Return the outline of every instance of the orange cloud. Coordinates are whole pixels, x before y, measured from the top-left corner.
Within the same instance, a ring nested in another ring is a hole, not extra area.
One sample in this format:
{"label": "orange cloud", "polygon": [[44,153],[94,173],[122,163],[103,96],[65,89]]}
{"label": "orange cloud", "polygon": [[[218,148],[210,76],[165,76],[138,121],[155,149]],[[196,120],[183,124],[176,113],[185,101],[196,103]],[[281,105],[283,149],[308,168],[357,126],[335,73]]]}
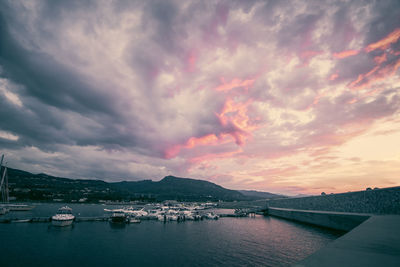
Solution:
{"label": "orange cloud", "polygon": [[[245,102],[236,102],[230,97],[228,96],[221,111],[216,113],[215,114],[219,120],[221,125],[223,128],[220,133],[213,133],[198,137],[191,137],[183,144],[177,144],[167,148],[164,152],[164,158],[169,159],[178,155],[182,149],[191,149],[198,146],[218,145],[219,144],[231,142],[234,140],[237,145],[243,145],[245,142],[247,137],[251,135],[250,132],[256,128],[255,126],[251,124],[249,116],[247,115],[248,107],[254,100],[250,99]],[[230,82],[226,83],[223,78],[221,78],[222,84],[214,89],[217,91],[226,93],[235,88],[240,87],[244,88],[246,90],[254,84],[255,80],[251,79],[243,80],[236,78]]]}
{"label": "orange cloud", "polygon": [[325,93],[321,93],[323,94],[316,95],[314,98],[313,102],[309,105],[307,107],[305,110],[310,110],[312,107],[317,105],[322,97],[324,97]]}
{"label": "orange cloud", "polygon": [[363,99],[369,96],[372,96],[384,90],[384,88],[377,88],[373,90],[371,90],[365,93],[358,98],[354,98],[347,103],[349,104],[353,104],[357,102],[362,99]]}
{"label": "orange cloud", "polygon": [[[359,74],[357,78],[349,83],[348,87],[355,90],[359,90],[371,85],[376,82],[382,80],[388,76],[393,75],[400,66],[400,61],[398,60],[384,66],[383,67],[384,63],[388,62],[388,53],[396,56],[400,55],[400,51],[386,50],[392,44],[397,42],[400,38],[400,28],[397,28],[392,32],[382,39],[376,42],[369,45],[362,50],[351,50],[343,51],[338,53],[334,53],[333,56],[340,59],[355,55],[356,55],[362,51],[369,53],[375,50],[379,49],[384,51],[383,54],[374,57],[374,59],[376,66],[372,69],[366,73]],[[337,74],[332,74],[329,79],[329,80],[333,81],[338,77]],[[353,100],[349,103],[354,103],[358,100]]]}
{"label": "orange cloud", "polygon": [[366,47],[365,50],[366,52],[370,52],[374,50],[379,49],[383,50],[388,48],[390,44],[395,43],[397,42],[400,37],[400,28],[398,28],[381,40],[371,44]]}
{"label": "orange cloud", "polygon": [[226,101],[222,110],[219,114],[215,114],[219,119],[222,126],[226,127],[230,126],[234,126],[234,130],[227,133],[231,135],[235,140],[237,145],[243,145],[247,136],[249,136],[252,130],[256,129],[256,126],[252,125],[250,122],[249,116],[247,115],[248,107],[254,100],[250,99],[243,103],[241,102],[236,102],[229,97]]}
{"label": "orange cloud", "polygon": [[400,59],[398,59],[398,60],[391,64],[389,64],[383,67],[380,65],[375,66],[372,70],[365,74],[359,74],[358,78],[354,81],[349,84],[350,89],[358,90],[363,89],[368,86],[372,84],[382,80],[387,77],[395,74],[397,70],[400,66]]}
{"label": "orange cloud", "polygon": [[179,153],[182,148],[186,148],[190,149],[195,147],[198,146],[210,145],[214,145],[218,144],[220,139],[214,134],[210,134],[200,137],[192,137],[187,140],[184,144],[178,144],[171,147],[165,150],[164,155],[165,158],[168,159],[172,158],[179,154]]}
{"label": "orange cloud", "polygon": [[185,146],[185,148],[192,148],[196,146],[201,145],[215,144],[218,140],[217,136],[214,134],[210,134],[205,136],[197,138],[195,137],[191,137],[187,142]]}
{"label": "orange cloud", "polygon": [[387,59],[387,55],[385,52],[383,55],[374,57],[374,61],[378,64],[380,64],[386,61]]}
{"label": "orange cloud", "polygon": [[243,80],[235,78],[230,82],[226,83],[223,77],[221,80],[223,84],[215,88],[216,91],[221,91],[226,92],[238,87],[242,87],[246,90],[253,86],[255,80],[253,79]]}
{"label": "orange cloud", "polygon": [[333,55],[334,57],[340,59],[345,58],[356,55],[360,52],[357,50],[346,50],[348,51],[343,51],[338,53],[334,53]]}
{"label": "orange cloud", "polygon": [[331,75],[329,79],[331,81],[332,81],[338,78],[340,76],[336,73],[335,73]]}
{"label": "orange cloud", "polygon": [[[248,106],[253,102],[252,98],[243,103],[241,102],[236,102],[231,98],[227,98],[220,113],[215,113],[224,129],[221,134],[210,134],[199,137],[191,137],[183,144],[174,145],[168,148],[164,152],[164,158],[169,159],[178,155],[182,149],[191,149],[200,146],[213,146],[225,143],[229,143],[234,140],[236,144],[241,146],[245,143],[247,138],[251,136],[251,132],[258,127],[252,124],[248,115]],[[220,153],[196,157],[189,161],[192,163],[201,161],[201,159],[207,159],[210,157],[221,157]],[[239,153],[237,151],[233,154]],[[227,152],[228,154],[232,152]]]}

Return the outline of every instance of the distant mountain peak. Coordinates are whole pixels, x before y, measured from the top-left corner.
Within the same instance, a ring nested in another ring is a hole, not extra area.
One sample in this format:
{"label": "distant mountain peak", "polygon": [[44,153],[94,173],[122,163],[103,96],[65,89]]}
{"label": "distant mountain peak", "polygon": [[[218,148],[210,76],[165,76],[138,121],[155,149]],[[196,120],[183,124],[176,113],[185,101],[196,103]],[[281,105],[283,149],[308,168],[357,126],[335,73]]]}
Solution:
{"label": "distant mountain peak", "polygon": [[185,178],[175,177],[177,176],[167,175],[169,176],[165,176],[162,180],[170,180],[179,179],[183,179]]}
{"label": "distant mountain peak", "polygon": [[44,173],[34,174],[15,169],[9,169],[9,178],[14,188],[28,188],[31,190],[29,194],[21,191],[12,191],[13,194],[22,200],[49,200],[62,198],[66,201],[77,200],[84,197],[88,198],[88,201],[124,199],[136,199],[146,197],[150,199],[157,200],[174,199],[188,201],[214,201],[223,200],[227,201],[240,200],[252,200],[265,198],[264,192],[262,196],[254,195],[254,192],[245,194],[235,190],[230,190],[209,181],[189,178],[183,178],[169,175],[157,182],[149,180],[133,181],[125,181],[108,183],[101,180],[71,179],[67,178],[55,177]]}

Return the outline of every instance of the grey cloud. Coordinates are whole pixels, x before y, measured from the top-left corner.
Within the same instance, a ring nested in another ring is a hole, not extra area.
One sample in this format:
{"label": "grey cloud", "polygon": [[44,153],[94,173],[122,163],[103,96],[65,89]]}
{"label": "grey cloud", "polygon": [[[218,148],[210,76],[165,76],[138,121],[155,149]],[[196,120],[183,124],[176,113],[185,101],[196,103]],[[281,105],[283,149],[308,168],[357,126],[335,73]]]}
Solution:
{"label": "grey cloud", "polygon": [[390,33],[396,28],[400,26],[399,15],[400,17],[400,2],[396,0],[390,1],[374,1],[370,3],[369,8],[373,15],[372,19],[365,24],[364,29],[366,36],[364,44],[365,46],[369,44],[377,41],[383,38]]}
{"label": "grey cloud", "polygon": [[[353,31],[345,28],[347,24],[355,21],[361,25],[361,35],[367,33],[365,44],[379,40],[398,26],[397,3],[359,2],[355,3],[307,1],[292,4],[282,1],[194,1],[184,4],[180,1],[49,1],[35,1],[33,11],[17,1],[0,2],[0,77],[15,85],[15,92],[23,102],[23,108],[14,105],[4,98],[0,98],[0,129],[20,136],[19,141],[11,141],[0,138],[0,147],[14,154],[15,161],[20,160],[23,166],[42,165],[48,170],[66,174],[115,179],[126,178],[151,178],[168,172],[185,173],[191,159],[212,153],[219,154],[235,151],[240,148],[233,142],[212,146],[199,146],[192,150],[183,149],[177,158],[167,161],[162,158],[166,149],[187,142],[190,137],[202,137],[209,134],[233,134],[243,131],[232,123],[223,126],[216,115],[223,109],[227,97],[240,101],[253,100],[255,105],[249,105],[243,123],[271,123],[266,127],[255,131],[253,140],[244,145],[242,155],[276,157],[314,145],[312,138],[335,132],[344,125],[362,119],[374,120],[395,114],[399,109],[398,95],[388,97],[389,89],[371,102],[360,101],[351,106],[346,104],[354,97],[352,92],[345,93],[331,101],[321,99],[315,110],[315,120],[303,126],[285,113],[281,119],[286,122],[278,126],[267,120],[267,114],[260,114],[255,106],[264,102],[271,107],[298,111],[307,108],[319,91],[336,84],[342,85],[371,70],[376,65],[372,58],[379,52],[365,53],[338,61],[333,71],[340,76],[329,85],[312,67],[300,66],[280,80],[267,80],[268,71],[281,64],[279,56],[326,49],[336,53],[347,48]],[[87,48],[86,37],[92,41],[107,37],[99,28],[118,30],[121,26],[119,18],[133,10],[137,11],[139,17],[129,18],[138,23],[123,31],[128,32],[127,45],[115,61],[124,63],[121,72],[100,60],[114,51],[103,51],[96,55],[102,71],[87,74],[79,70],[94,63],[78,53],[81,45]],[[228,92],[217,92],[212,89],[219,85],[221,76],[228,82],[235,78],[252,79],[258,74],[261,78],[245,93],[241,87]],[[198,53],[198,62],[205,58],[207,62],[201,72],[184,70],[192,50]],[[325,33],[317,40],[310,36],[325,18],[334,24],[333,31]],[[221,50],[226,58],[243,53],[233,65],[226,66],[214,55],[204,54]],[[159,73],[176,74],[172,88],[158,84]],[[294,144],[282,145],[282,131],[291,131],[299,141]],[[77,25],[83,35],[75,38],[63,34]],[[363,5],[371,9],[372,17],[362,18]],[[39,151],[26,156],[20,156],[31,147],[37,147]],[[238,9],[245,13],[245,18],[232,17]],[[396,61],[398,57],[389,57],[383,67]],[[63,156],[53,158],[47,154],[60,152]],[[218,71],[212,71],[214,60],[218,63]],[[119,160],[110,157],[114,152],[121,156]],[[107,164],[117,166],[115,170],[106,169]],[[73,151],[72,147],[83,149],[81,154]],[[313,93],[304,96],[305,89],[311,89]],[[169,96],[167,89],[176,90]],[[94,146],[98,151],[88,153]],[[78,166],[71,171],[67,166]],[[330,17],[329,8],[335,13]],[[247,52],[254,48],[257,53]]]}

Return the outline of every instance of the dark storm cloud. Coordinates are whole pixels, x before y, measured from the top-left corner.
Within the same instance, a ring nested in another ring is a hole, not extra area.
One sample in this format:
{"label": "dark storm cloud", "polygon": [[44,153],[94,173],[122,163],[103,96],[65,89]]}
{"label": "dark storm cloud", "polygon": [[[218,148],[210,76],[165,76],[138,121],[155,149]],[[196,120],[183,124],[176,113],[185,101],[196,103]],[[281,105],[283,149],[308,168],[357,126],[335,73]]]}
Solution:
{"label": "dark storm cloud", "polygon": [[364,30],[366,34],[364,45],[368,45],[381,39],[387,35],[399,26],[400,8],[400,1],[374,1],[368,4],[369,10],[371,11],[372,17],[370,21],[365,24]]}
{"label": "dark storm cloud", "polygon": [[0,41],[0,64],[3,66],[4,72],[2,76],[10,79],[17,83],[25,85],[26,94],[36,98],[48,105],[54,106],[59,108],[81,112],[103,112],[111,115],[116,114],[110,101],[112,98],[112,93],[100,93],[94,90],[79,74],[64,66],[54,58],[46,54],[27,50],[21,47],[9,32],[4,16],[0,15],[0,33],[2,37]]}
{"label": "dark storm cloud", "polygon": [[[3,6],[0,15],[0,64],[3,70],[1,76],[22,87],[19,91],[24,103],[24,109],[14,107],[2,99],[1,128],[20,135],[19,146],[36,146],[48,150],[53,150],[52,145],[56,144],[97,145],[107,148],[116,149],[146,145],[142,142],[138,143],[135,139],[134,133],[140,128],[140,123],[135,121],[134,117],[129,117],[129,124],[122,126],[126,122],[124,117],[118,109],[118,102],[111,86],[102,90],[93,87],[88,80],[76,71],[66,66],[55,57],[45,53],[29,50],[21,46],[9,31],[8,23],[13,23],[12,17],[18,14],[7,13],[6,17],[11,20],[7,22],[3,13],[11,11]],[[44,9],[43,14],[62,12],[56,10],[73,7],[80,8],[79,4],[70,6]],[[74,127],[81,127],[86,128],[87,135]],[[135,124],[134,130],[130,125]],[[47,38],[45,34],[40,38]],[[18,30],[23,31],[20,27]]]}

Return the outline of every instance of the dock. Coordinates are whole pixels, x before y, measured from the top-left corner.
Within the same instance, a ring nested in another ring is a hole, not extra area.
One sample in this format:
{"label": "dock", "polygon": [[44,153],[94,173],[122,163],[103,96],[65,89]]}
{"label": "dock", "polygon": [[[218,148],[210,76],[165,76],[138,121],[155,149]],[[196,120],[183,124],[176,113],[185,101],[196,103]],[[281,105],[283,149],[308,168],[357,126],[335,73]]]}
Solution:
{"label": "dock", "polygon": [[[31,218],[0,218],[0,224],[3,223],[46,223],[51,222],[51,217],[33,217]],[[77,222],[105,222],[110,220],[110,216],[96,216],[94,217],[76,217],[74,221]],[[256,214],[254,213],[240,213],[236,214],[216,214],[220,217],[232,217],[236,218],[245,217],[252,217]],[[135,217],[136,219],[145,220],[157,220],[156,218],[149,216],[141,216],[139,217]],[[201,220],[204,219],[202,216]]]}

